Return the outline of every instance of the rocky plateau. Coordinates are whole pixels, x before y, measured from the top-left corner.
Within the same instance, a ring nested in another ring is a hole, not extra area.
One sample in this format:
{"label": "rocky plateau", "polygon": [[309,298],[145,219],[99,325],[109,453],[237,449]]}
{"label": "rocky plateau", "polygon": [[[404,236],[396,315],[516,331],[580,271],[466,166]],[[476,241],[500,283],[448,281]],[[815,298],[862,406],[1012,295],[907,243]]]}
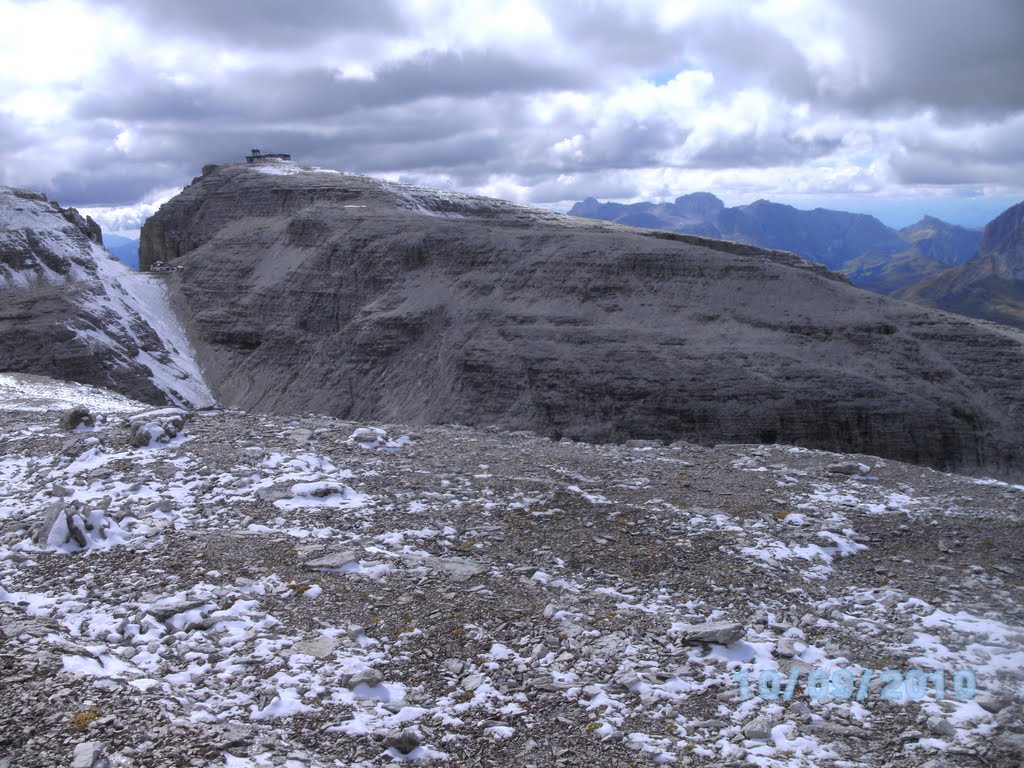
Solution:
{"label": "rocky plateau", "polygon": [[600,442],[637,439],[790,444],[846,452],[862,452],[947,469],[1019,480],[1024,472],[1024,386],[1024,333],[857,290],[841,277],[788,253],[690,235],[641,230],[479,198],[287,163],[214,165],[145,223],[139,256],[144,270],[158,259],[184,268],[164,278],[214,395],[222,405],[275,414],[319,412],[345,419],[526,428],[551,437]]}

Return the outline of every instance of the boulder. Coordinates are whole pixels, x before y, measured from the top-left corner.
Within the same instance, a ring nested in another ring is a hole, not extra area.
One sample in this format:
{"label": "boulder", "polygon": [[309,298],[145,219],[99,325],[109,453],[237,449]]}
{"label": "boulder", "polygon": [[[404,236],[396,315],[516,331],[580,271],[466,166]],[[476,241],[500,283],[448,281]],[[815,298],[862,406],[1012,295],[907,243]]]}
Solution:
{"label": "boulder", "polygon": [[674,624],[668,632],[669,637],[679,642],[686,644],[715,643],[726,645],[737,641],[745,635],[745,630],[740,623],[729,621],[714,621],[700,624]]}

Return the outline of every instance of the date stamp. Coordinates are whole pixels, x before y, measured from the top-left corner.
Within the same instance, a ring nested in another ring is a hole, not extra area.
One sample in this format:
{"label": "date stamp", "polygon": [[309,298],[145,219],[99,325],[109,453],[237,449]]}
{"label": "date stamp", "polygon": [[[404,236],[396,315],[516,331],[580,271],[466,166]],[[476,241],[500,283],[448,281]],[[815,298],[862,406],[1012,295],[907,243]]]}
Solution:
{"label": "date stamp", "polygon": [[804,676],[801,670],[794,667],[785,678],[778,670],[761,670],[754,681],[749,670],[740,670],[733,675],[733,679],[740,687],[740,701],[746,701],[756,695],[767,701],[779,700],[790,701],[800,691],[810,699],[817,701],[829,698],[862,702],[873,696],[885,701],[917,701],[925,699],[932,690],[937,701],[952,697],[965,702],[974,698],[977,692],[977,675],[972,669],[960,669],[953,672],[950,679],[946,670],[925,671],[921,669],[911,669],[905,672],[891,669],[884,670],[864,669],[857,675],[850,669],[814,667]]}

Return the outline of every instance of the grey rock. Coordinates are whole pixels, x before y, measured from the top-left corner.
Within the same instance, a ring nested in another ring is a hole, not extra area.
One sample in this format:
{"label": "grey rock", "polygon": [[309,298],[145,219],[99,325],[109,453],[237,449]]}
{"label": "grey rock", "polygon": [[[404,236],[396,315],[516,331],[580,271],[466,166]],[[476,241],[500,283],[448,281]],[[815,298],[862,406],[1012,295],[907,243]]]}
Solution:
{"label": "grey rock", "polygon": [[745,738],[755,740],[767,739],[770,738],[773,725],[771,722],[764,718],[759,717],[749,722],[742,728],[742,732]]}
{"label": "grey rock", "polygon": [[341,550],[304,562],[303,567],[308,570],[324,570],[339,569],[354,563],[358,563],[360,559],[360,554],[353,550]]}
{"label": "grey rock", "polygon": [[102,741],[90,741],[80,743],[75,746],[71,768],[101,768],[101,764],[106,766],[107,762],[103,756],[105,745]]}
{"label": "grey rock", "polygon": [[383,676],[376,668],[367,668],[352,675],[348,680],[346,685],[349,689],[353,689],[360,685],[365,685],[372,688],[381,684],[384,680]]}
{"label": "grey rock", "polygon": [[951,738],[956,736],[956,727],[946,719],[938,716],[930,716],[927,721],[927,728],[936,736]]}
{"label": "grey rock", "polygon": [[826,471],[831,474],[854,475],[864,475],[871,471],[869,466],[855,462],[840,462],[829,465]]}
{"label": "grey rock", "polygon": [[78,406],[65,411],[61,416],[59,424],[61,428],[67,431],[71,431],[75,429],[80,425],[93,426],[95,422],[94,418],[88,409],[82,406]]}
{"label": "grey rock", "polygon": [[[215,166],[146,220],[139,248],[143,270],[158,259],[187,267],[167,284],[189,325],[203,369],[226,404],[275,412],[315,412],[412,423],[479,423],[591,441],[688,439],[706,444],[780,442],[909,460],[943,469],[979,469],[1003,477],[1024,475],[1018,436],[1024,431],[1024,393],[1014,372],[1024,369],[1024,334],[860,291],[826,270],[787,253],[687,235],[639,230],[569,217],[496,200],[434,192],[353,175],[321,173],[295,165],[296,174],[268,175],[242,164]],[[721,329],[730,328],[730,355],[721,354]]]}
{"label": "grey rock", "polygon": [[707,643],[717,643],[726,645],[741,639],[745,634],[745,630],[740,623],[729,621],[715,621],[701,624],[691,624],[677,625],[669,630],[668,635],[679,642],[692,644]]}
{"label": "grey rock", "polygon": [[331,657],[340,645],[340,642],[335,638],[322,635],[318,637],[307,640],[301,641],[292,646],[290,650],[296,653],[306,654],[318,659],[326,659]]}
{"label": "grey rock", "polygon": [[420,745],[421,741],[419,734],[413,728],[407,728],[400,731],[392,732],[385,737],[384,746],[389,749],[393,748],[403,755],[407,755],[412,752]]}

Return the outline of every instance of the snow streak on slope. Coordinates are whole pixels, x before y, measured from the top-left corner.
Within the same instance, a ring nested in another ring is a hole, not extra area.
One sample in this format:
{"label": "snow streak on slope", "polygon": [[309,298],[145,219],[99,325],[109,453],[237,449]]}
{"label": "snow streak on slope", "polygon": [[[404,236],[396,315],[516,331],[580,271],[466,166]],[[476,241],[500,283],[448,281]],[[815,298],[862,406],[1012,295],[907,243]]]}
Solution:
{"label": "snow streak on slope", "polygon": [[122,320],[126,330],[131,334],[132,316],[136,313],[156,332],[168,353],[169,360],[161,360],[140,345],[138,360],[152,370],[154,383],[179,405],[205,406],[214,404],[215,400],[202,374],[184,330],[171,308],[163,278],[149,274],[133,273],[101,247],[93,246],[99,280],[106,288],[105,297]]}
{"label": "snow streak on slope", "polygon": [[104,389],[27,374],[0,373],[0,405],[3,409],[39,412],[61,410],[77,406],[84,406],[92,412],[107,413],[128,413],[146,410],[149,406]]}

